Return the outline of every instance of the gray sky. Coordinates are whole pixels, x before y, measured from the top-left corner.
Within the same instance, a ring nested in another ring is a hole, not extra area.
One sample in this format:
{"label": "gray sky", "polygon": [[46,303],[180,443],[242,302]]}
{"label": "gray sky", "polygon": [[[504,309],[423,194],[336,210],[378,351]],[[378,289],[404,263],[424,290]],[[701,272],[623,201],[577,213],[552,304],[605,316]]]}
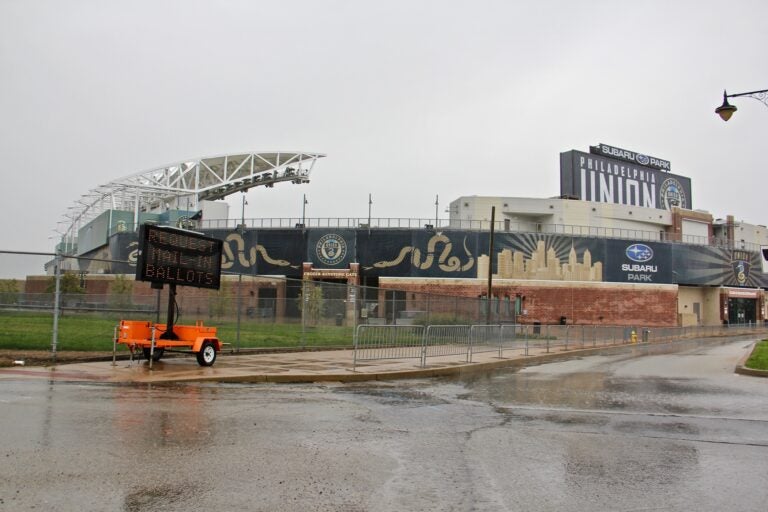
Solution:
{"label": "gray sky", "polygon": [[[714,113],[725,87],[732,93],[768,88],[766,62],[768,2],[735,0],[727,3],[707,1],[417,1],[200,1],[0,0],[0,149],[3,189],[0,249],[46,251],[54,247],[49,237],[67,207],[91,188],[123,176],[189,158],[249,151],[292,150],[326,152],[307,186],[283,185],[249,192],[246,217],[300,217],[302,193],[308,195],[308,217],[367,217],[369,192],[373,195],[373,217],[434,217],[435,195],[439,193],[441,218],[448,202],[462,195],[547,197],[559,194],[559,153],[601,142],[670,160],[673,172],[693,179],[693,207],[766,225],[765,153],[768,108],[753,99],[733,100],[740,109],[726,125]],[[232,214],[239,217],[240,199],[236,197]]]}

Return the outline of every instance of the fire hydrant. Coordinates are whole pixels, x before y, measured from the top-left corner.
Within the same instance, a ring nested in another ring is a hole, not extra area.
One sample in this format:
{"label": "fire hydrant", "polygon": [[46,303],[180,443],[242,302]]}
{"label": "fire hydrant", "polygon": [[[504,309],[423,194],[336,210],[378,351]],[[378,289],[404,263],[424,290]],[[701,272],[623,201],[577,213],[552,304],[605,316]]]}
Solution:
{"label": "fire hydrant", "polygon": [[630,337],[631,339],[631,343],[635,344],[636,342],[637,344],[637,335],[634,329],[633,331],[632,329]]}

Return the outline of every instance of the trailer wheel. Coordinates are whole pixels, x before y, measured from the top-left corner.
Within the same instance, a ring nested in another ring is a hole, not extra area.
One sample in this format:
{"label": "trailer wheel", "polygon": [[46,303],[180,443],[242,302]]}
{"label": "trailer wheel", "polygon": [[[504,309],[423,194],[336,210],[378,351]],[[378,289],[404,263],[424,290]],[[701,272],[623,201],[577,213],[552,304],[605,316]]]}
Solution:
{"label": "trailer wheel", "polygon": [[[155,347],[152,360],[155,362],[159,361],[163,357],[164,353],[164,349]],[[144,358],[148,361],[150,360],[150,356],[151,352],[150,348],[146,347],[143,347],[142,350]]]}
{"label": "trailer wheel", "polygon": [[202,345],[201,350],[196,354],[197,360],[200,366],[212,366],[215,361],[217,356],[215,347],[213,343],[209,341],[205,341]]}

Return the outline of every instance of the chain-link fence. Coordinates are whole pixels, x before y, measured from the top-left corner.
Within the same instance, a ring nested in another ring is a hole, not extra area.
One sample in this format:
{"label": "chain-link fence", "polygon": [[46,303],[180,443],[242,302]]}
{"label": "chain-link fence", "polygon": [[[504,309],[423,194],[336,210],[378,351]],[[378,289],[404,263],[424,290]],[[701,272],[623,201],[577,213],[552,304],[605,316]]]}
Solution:
{"label": "chain-link fence", "polygon": [[134,275],[104,273],[111,263],[125,264],[129,262],[94,258],[80,258],[43,253],[0,251],[7,277],[0,278],[0,349],[35,350],[60,350],[111,350],[114,328],[121,320],[140,320],[166,324],[171,299],[175,325],[194,324],[198,322],[217,327],[218,337],[233,350],[271,348],[352,347],[355,328],[359,325],[425,326],[435,324],[471,324],[490,318],[495,321],[512,321],[516,313],[502,301],[488,303],[484,299],[453,297],[374,287],[349,285],[346,281],[290,279],[278,276],[223,274],[219,290],[179,287],[174,298],[170,299],[168,289],[153,289],[150,283],[137,281]]}
{"label": "chain-link fence", "polygon": [[[621,343],[666,341],[685,337],[730,334],[741,328],[752,329],[756,326],[675,327],[558,325],[518,324],[520,305],[514,298],[468,298],[376,287],[350,285],[346,282],[292,279],[276,276],[223,274],[219,290],[179,287],[175,296],[173,323],[179,325],[203,323],[217,328],[219,338],[233,351],[264,348],[356,347],[356,360],[409,357],[425,361],[427,357],[459,356],[471,362],[472,354],[497,351],[500,358],[511,351],[527,355],[536,352],[611,345]],[[55,359],[56,350],[111,351],[115,327],[121,319],[168,323],[169,289],[153,289],[149,283],[136,281],[134,275],[115,275],[103,273],[109,259],[57,257],[53,254],[0,251],[0,349],[29,350],[51,350]]]}

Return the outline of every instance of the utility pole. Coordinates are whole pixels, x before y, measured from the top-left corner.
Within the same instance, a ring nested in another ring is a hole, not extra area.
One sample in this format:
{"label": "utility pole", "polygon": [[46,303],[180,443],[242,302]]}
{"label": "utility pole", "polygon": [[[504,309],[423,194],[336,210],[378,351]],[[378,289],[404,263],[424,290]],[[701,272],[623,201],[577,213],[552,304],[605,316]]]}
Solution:
{"label": "utility pole", "polygon": [[494,250],[495,215],[495,207],[493,205],[491,215],[489,245],[489,256],[488,275],[487,298],[487,309],[486,324],[490,326],[491,320],[492,294],[492,280],[493,272]]}

